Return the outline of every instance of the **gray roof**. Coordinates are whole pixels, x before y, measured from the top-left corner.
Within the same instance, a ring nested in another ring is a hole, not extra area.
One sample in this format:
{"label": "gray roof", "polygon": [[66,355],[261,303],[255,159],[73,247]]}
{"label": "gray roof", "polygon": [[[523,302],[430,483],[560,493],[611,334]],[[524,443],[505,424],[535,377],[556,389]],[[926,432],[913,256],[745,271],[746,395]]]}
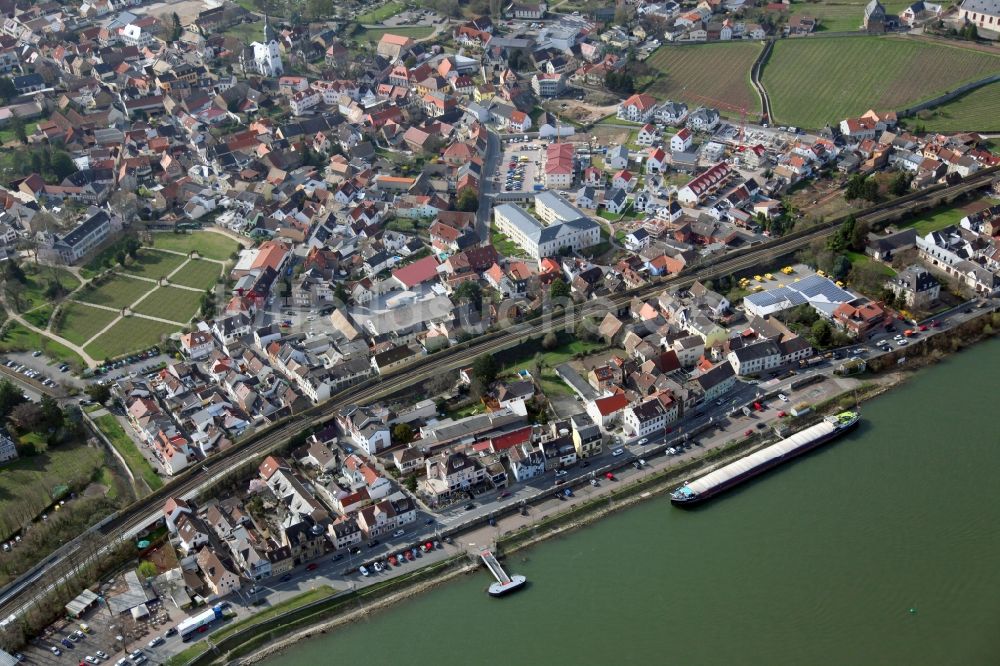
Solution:
{"label": "gray roof", "polygon": [[772,356],[780,356],[780,350],[777,344],[768,340],[737,349],[731,351],[741,363],[756,359],[765,358]]}
{"label": "gray roof", "polygon": [[505,218],[527,237],[536,241],[540,238],[543,227],[541,223],[525,211],[521,207],[514,204],[503,204],[494,208],[494,210]]}
{"label": "gray roof", "polygon": [[546,190],[535,195],[535,203],[536,209],[541,204],[553,211],[555,215],[559,220],[564,221],[576,219],[585,215],[563,197],[557,193],[550,190]]}
{"label": "gray roof", "polygon": [[995,16],[1000,16],[1000,0],[964,0],[961,5],[961,9],[974,12],[987,14]]}

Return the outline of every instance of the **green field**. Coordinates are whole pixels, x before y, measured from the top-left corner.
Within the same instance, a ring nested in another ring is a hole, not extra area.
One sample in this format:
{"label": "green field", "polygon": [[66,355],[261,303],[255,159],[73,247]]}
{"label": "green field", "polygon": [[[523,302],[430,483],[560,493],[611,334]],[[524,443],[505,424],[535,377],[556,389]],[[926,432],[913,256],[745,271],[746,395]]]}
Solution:
{"label": "green field", "polygon": [[943,132],[975,131],[982,132],[1000,132],[1000,83],[992,83],[975,90],[941,106],[917,114],[917,119],[908,118],[906,124],[911,127],[920,124],[928,131]]}
{"label": "green field", "polygon": [[167,276],[184,263],[185,257],[175,254],[143,249],[138,254],[135,260],[131,262],[123,269],[126,273],[155,280]]}
{"label": "green field", "polygon": [[81,291],[74,295],[75,300],[116,308],[121,308],[132,304],[147,292],[156,288],[155,284],[142,280],[117,275],[95,289],[89,289]]}
{"label": "green field", "polygon": [[202,292],[188,290],[170,286],[158,287],[158,288],[135,307],[134,312],[179,322],[183,324],[188,322],[199,309],[199,302]]}
{"label": "green field", "polygon": [[153,247],[160,249],[171,250],[186,254],[192,250],[196,250],[204,257],[224,261],[229,259],[232,254],[238,250],[239,243],[223,234],[207,231],[197,231],[189,233],[172,233],[162,232],[153,234]]}
{"label": "green field", "polygon": [[[751,112],[760,111],[760,101],[750,82],[749,72],[752,65],[762,48],[758,42],[732,42],[685,46],[662,46],[645,62],[661,73],[646,91],[660,99],[682,100],[693,106],[710,105],[716,100],[738,108],[744,107]],[[719,108],[720,114],[733,115],[731,110]]]}
{"label": "green field", "polygon": [[405,7],[404,3],[396,1],[391,1],[376,9],[357,16],[355,20],[361,24],[372,24],[379,23],[403,11]]}
{"label": "green field", "polygon": [[906,38],[882,37],[849,37],[779,40],[764,70],[763,81],[769,93],[776,122],[809,128],[816,128],[861,114],[871,107],[879,111],[896,110],[943,92],[960,84],[1000,72],[1000,57],[975,50]]}
{"label": "green field", "polygon": [[160,344],[162,336],[171,334],[179,331],[177,326],[154,321],[137,317],[127,317],[114,325],[103,335],[84,349],[93,358],[99,360],[115,357]]}
{"label": "green field", "polygon": [[21,299],[22,311],[26,311],[47,303],[51,300],[44,293],[51,282],[58,281],[67,294],[80,286],[80,281],[72,273],[60,268],[37,265],[26,264],[22,266],[26,279],[25,284],[19,286],[18,293]]}
{"label": "green field", "polygon": [[389,33],[414,39],[421,39],[430,36],[433,32],[435,28],[428,26],[402,26],[404,27],[369,29],[365,29],[355,34],[358,41],[378,42],[384,33]]}
{"label": "green field", "polygon": [[21,527],[24,517],[33,518],[53,502],[52,492],[55,487],[62,485],[74,487],[85,485],[97,469],[103,464],[104,456],[100,449],[82,443],[60,445],[30,457],[23,457],[0,467],[0,495],[5,510],[0,511],[0,538],[4,538]]}
{"label": "green field", "polygon": [[201,289],[207,289],[215,284],[221,275],[222,266],[212,261],[192,259],[170,279],[170,283]]}
{"label": "green field", "polygon": [[97,333],[117,318],[118,313],[88,306],[80,303],[66,303],[63,307],[61,320],[58,326],[54,326],[54,332],[61,337],[77,345],[84,345]]}
{"label": "green field", "polygon": [[[867,3],[862,0],[825,0],[818,2],[796,2],[791,5],[791,11],[788,17],[803,16],[810,17],[820,20],[816,32],[846,32],[859,30],[863,20],[864,8]],[[888,14],[897,14],[907,7],[908,3],[904,0],[891,0],[882,3]]]}
{"label": "green field", "polygon": [[139,450],[136,443],[122,427],[115,416],[110,413],[93,419],[93,421],[112,444],[116,450],[125,460],[127,465],[134,476],[142,478],[152,491],[163,485],[163,481]]}
{"label": "green field", "polygon": [[901,226],[913,226],[919,235],[923,236],[931,232],[936,231],[951,225],[958,225],[960,220],[974,211],[978,211],[987,206],[993,206],[1000,202],[991,198],[985,198],[960,206],[946,206],[937,208],[933,210],[909,217],[901,222]]}
{"label": "green field", "polygon": [[263,38],[263,21],[258,21],[253,23],[240,23],[223,31],[224,35],[235,37],[245,44],[249,44],[255,41],[261,41]]}
{"label": "green field", "polygon": [[76,370],[82,369],[87,367],[83,360],[78,354],[62,344],[48,337],[35,332],[15,322],[11,322],[4,334],[0,339],[0,352],[17,351],[43,351],[49,358],[69,364]]}

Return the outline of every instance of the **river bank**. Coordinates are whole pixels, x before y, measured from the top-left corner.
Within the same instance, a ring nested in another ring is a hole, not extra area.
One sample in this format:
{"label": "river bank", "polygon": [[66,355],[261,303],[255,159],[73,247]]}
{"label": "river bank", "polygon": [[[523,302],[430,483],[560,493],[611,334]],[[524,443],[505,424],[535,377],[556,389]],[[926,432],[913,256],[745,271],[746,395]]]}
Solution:
{"label": "river bank", "polygon": [[[509,555],[557,536],[561,536],[595,522],[604,517],[658,496],[676,486],[680,479],[701,474],[764,445],[759,441],[746,446],[733,445],[707,452],[707,457],[701,457],[683,465],[662,470],[609,494],[546,516],[543,520],[517,531],[507,533],[495,540],[502,553]],[[887,361],[880,366],[887,369],[854,391],[848,391],[816,405],[817,410],[839,408],[870,400],[904,383],[916,375],[916,369],[945,360],[949,355],[942,352],[945,347],[953,353],[972,343],[992,336],[997,315],[985,312],[983,316],[964,324],[953,332],[925,339],[901,351],[910,353],[904,366],[897,365],[899,354],[886,355]],[[368,607],[356,609],[313,625],[277,642],[270,643],[251,658],[245,658],[239,663],[249,663],[277,654],[297,644],[305,637],[312,637],[351,623],[476,569],[476,565],[468,565],[459,570],[449,572],[436,581],[425,581],[381,599]],[[484,543],[489,540],[489,530],[474,530],[462,537]]]}
{"label": "river bank", "polygon": [[[441,665],[532,663],[564,664],[643,663],[654,660],[703,664],[843,663],[992,664],[1000,645],[993,626],[1000,613],[1000,573],[993,564],[1000,549],[1000,535],[990,527],[1000,518],[992,475],[1000,460],[993,433],[990,391],[1000,370],[1000,343],[991,340],[975,353],[958,354],[909,381],[913,373],[899,373],[892,390],[866,402],[862,427],[833,444],[806,455],[691,511],[672,509],[661,495],[617,513],[614,520],[597,521],[585,530],[564,530],[508,559],[509,568],[533,581],[530,589],[497,603],[482,593],[488,573],[460,578],[323,638],[298,645],[269,660],[267,666],[302,666],[336,650],[338,661],[352,663],[375,656],[384,664],[431,653]],[[525,632],[525,618],[534,618],[538,631]]]}

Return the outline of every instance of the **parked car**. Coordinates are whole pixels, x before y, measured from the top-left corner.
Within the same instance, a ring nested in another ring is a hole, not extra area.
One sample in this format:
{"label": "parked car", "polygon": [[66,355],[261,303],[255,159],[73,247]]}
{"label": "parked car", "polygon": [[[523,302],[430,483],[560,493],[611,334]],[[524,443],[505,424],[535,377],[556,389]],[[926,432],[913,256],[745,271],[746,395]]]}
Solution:
{"label": "parked car", "polygon": [[638,441],[638,445],[644,445],[648,443],[648,438],[643,438]]}
{"label": "parked car", "polygon": [[318,567],[318,563],[314,562],[307,564],[306,570],[310,571],[314,571],[319,568]]}
{"label": "parked car", "polygon": [[612,452],[612,456],[616,457],[624,454],[625,452],[623,448],[618,448],[613,451]]}
{"label": "parked car", "polygon": [[555,472],[555,477],[562,477],[567,475],[567,471],[565,470],[560,469]]}
{"label": "parked car", "polygon": [[788,398],[785,394],[781,393],[780,393],[776,396],[783,402],[788,402]]}
{"label": "parked car", "polygon": [[161,636],[157,636],[148,642],[147,647],[149,648],[153,648],[164,643],[165,639]]}
{"label": "parked car", "polygon": [[405,535],[405,530],[401,529],[399,529],[394,532],[392,536],[395,538],[397,538],[401,537]]}
{"label": "parked car", "polygon": [[50,646],[50,650],[54,655],[58,656],[62,654],[61,650],[56,646]]}
{"label": "parked car", "polygon": [[94,656],[88,655],[84,657],[84,661],[90,664],[99,664],[100,660]]}
{"label": "parked car", "polygon": [[59,641],[63,644],[62,645],[68,648],[72,648],[74,644],[68,638],[64,638]]}

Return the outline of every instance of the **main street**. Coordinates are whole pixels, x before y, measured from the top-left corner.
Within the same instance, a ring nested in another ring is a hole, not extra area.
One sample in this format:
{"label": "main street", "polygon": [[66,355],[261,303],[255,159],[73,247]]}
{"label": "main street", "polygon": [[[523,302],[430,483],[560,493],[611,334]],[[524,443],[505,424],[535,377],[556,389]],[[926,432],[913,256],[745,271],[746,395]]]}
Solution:
{"label": "main street", "polygon": [[[606,311],[625,310],[634,297],[643,298],[655,295],[667,288],[686,288],[696,281],[713,279],[769,266],[773,262],[833,233],[836,229],[836,220],[800,234],[796,234],[737,252],[731,257],[724,256],[692,271],[656,281],[637,289],[615,295],[604,301],[594,301],[559,312],[547,312],[546,317],[516,324],[504,331],[479,336],[467,342],[437,353],[387,375],[346,390],[308,411],[273,426],[212,457],[201,467],[190,468],[159,490],[120,511],[101,531],[101,547],[91,555],[74,548],[49,557],[45,567],[8,585],[0,599],[0,617],[18,616],[61,584],[68,582],[92,560],[104,558],[117,543],[131,539],[160,518],[163,502],[170,496],[192,498],[231,474],[236,463],[254,461],[286,446],[289,440],[312,428],[323,426],[337,409],[349,404],[366,404],[385,398],[449,370],[466,367],[481,354],[494,354],[555,330],[573,330],[575,324],[589,316],[601,317]],[[963,194],[990,183],[998,168],[984,170],[948,187],[922,192],[872,211],[859,213],[856,218],[870,223],[896,217]]]}

